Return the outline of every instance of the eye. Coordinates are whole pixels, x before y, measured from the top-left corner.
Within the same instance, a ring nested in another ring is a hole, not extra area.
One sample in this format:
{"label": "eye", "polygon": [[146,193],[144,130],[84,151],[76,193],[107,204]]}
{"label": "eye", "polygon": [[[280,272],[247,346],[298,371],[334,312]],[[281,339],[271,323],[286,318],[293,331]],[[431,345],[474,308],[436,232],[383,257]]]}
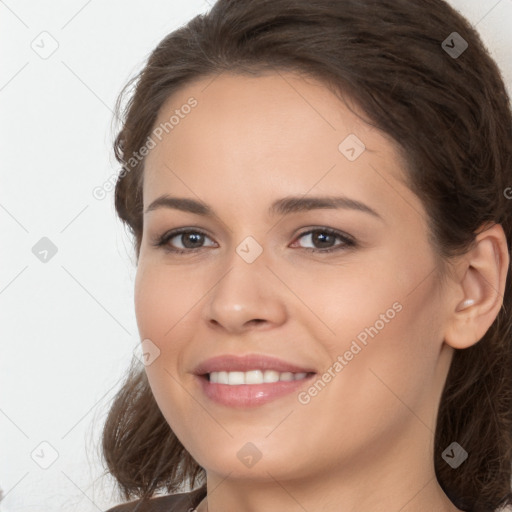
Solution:
{"label": "eye", "polygon": [[[198,249],[202,249],[201,245],[207,236],[204,232],[197,230],[193,230],[185,228],[181,228],[165,233],[160,237],[159,237],[153,245],[157,247],[163,247],[168,252],[180,254],[197,251]],[[170,241],[176,237],[182,244],[182,248],[177,248],[169,247]]]}
{"label": "eye", "polygon": [[[354,238],[336,230],[328,228],[315,228],[303,233],[299,235],[298,240],[304,237],[308,237],[311,242],[315,244],[319,244],[322,248],[304,248],[309,251],[312,252],[328,253],[350,247],[354,247],[356,244]],[[335,239],[341,240],[343,244],[336,246],[331,246]]]}
{"label": "eye", "polygon": [[[204,248],[203,244],[206,237],[210,239],[207,234],[197,229],[179,228],[163,234],[156,239],[152,245],[162,248],[167,252],[171,253],[180,254],[195,252]],[[356,246],[356,242],[351,236],[330,228],[320,227],[301,233],[296,240],[307,237],[314,244],[319,244],[321,248],[315,248],[301,247],[310,252],[327,253]],[[171,240],[176,239],[183,245],[180,247],[172,247]],[[342,243],[335,246],[331,244],[337,239],[341,240]]]}

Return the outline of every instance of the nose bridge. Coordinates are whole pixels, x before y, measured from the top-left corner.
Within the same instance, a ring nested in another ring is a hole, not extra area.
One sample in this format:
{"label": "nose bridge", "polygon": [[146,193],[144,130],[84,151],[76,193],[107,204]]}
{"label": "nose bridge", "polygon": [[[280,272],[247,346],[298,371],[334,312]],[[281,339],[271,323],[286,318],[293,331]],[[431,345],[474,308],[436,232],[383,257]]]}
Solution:
{"label": "nose bridge", "polygon": [[267,260],[267,254],[253,236],[246,236],[234,249],[230,257],[227,258],[226,265],[228,269],[215,287],[212,294],[216,296],[217,301],[223,300],[228,308],[234,306],[237,301],[240,301],[239,307],[233,309],[237,311],[247,310],[250,304],[255,303],[262,294],[262,289],[268,289],[270,285],[267,281],[271,274],[266,266]]}
{"label": "nose bridge", "polygon": [[276,278],[267,267],[268,261],[267,254],[262,245],[252,236],[247,236],[235,247],[231,256],[226,259],[226,269],[213,288],[203,312],[206,321],[220,324],[231,330],[241,329],[247,323],[256,320],[270,322],[277,322],[282,319],[284,312],[284,307],[279,298],[282,294],[276,293]]}

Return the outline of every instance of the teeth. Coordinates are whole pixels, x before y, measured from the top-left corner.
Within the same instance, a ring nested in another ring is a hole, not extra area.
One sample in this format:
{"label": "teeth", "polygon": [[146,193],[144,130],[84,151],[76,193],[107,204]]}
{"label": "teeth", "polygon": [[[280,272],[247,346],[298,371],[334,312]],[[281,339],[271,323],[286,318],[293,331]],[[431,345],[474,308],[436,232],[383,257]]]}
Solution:
{"label": "teeth", "polygon": [[273,370],[252,370],[245,372],[238,371],[228,372],[224,371],[216,372],[211,372],[209,375],[210,382],[215,383],[232,385],[253,384],[271,383],[279,381],[290,381],[304,379],[307,375],[307,373],[278,372]]}

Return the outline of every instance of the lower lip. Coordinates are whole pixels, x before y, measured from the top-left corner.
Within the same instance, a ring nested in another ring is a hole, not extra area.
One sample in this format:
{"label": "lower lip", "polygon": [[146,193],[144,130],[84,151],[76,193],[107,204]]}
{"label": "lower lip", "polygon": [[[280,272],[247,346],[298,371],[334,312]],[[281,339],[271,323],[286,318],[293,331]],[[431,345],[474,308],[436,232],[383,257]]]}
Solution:
{"label": "lower lip", "polygon": [[311,381],[316,374],[311,374],[303,379],[291,381],[278,381],[273,383],[232,385],[211,383],[206,376],[195,376],[199,379],[203,391],[208,398],[220,404],[231,407],[252,407],[262,405],[281,397],[290,394]]}

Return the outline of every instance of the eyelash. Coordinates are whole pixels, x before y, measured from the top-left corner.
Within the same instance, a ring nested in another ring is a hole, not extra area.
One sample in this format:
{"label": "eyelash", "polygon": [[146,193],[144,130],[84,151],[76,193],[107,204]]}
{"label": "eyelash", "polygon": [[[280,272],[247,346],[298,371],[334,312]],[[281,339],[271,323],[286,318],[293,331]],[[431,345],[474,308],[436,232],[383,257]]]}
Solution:
{"label": "eyelash", "polygon": [[[171,248],[167,246],[168,242],[177,235],[184,234],[200,234],[210,238],[206,233],[198,229],[180,228],[163,234],[162,236],[158,237],[152,245],[159,248],[163,248],[167,252],[175,254],[193,253],[204,249],[204,247],[189,249],[181,249]],[[316,253],[328,253],[357,246],[355,240],[351,237],[341,232],[328,228],[315,228],[297,235],[297,240],[307,235],[318,232],[334,236],[343,241],[343,245],[326,249],[320,249],[304,248],[306,251]]]}

